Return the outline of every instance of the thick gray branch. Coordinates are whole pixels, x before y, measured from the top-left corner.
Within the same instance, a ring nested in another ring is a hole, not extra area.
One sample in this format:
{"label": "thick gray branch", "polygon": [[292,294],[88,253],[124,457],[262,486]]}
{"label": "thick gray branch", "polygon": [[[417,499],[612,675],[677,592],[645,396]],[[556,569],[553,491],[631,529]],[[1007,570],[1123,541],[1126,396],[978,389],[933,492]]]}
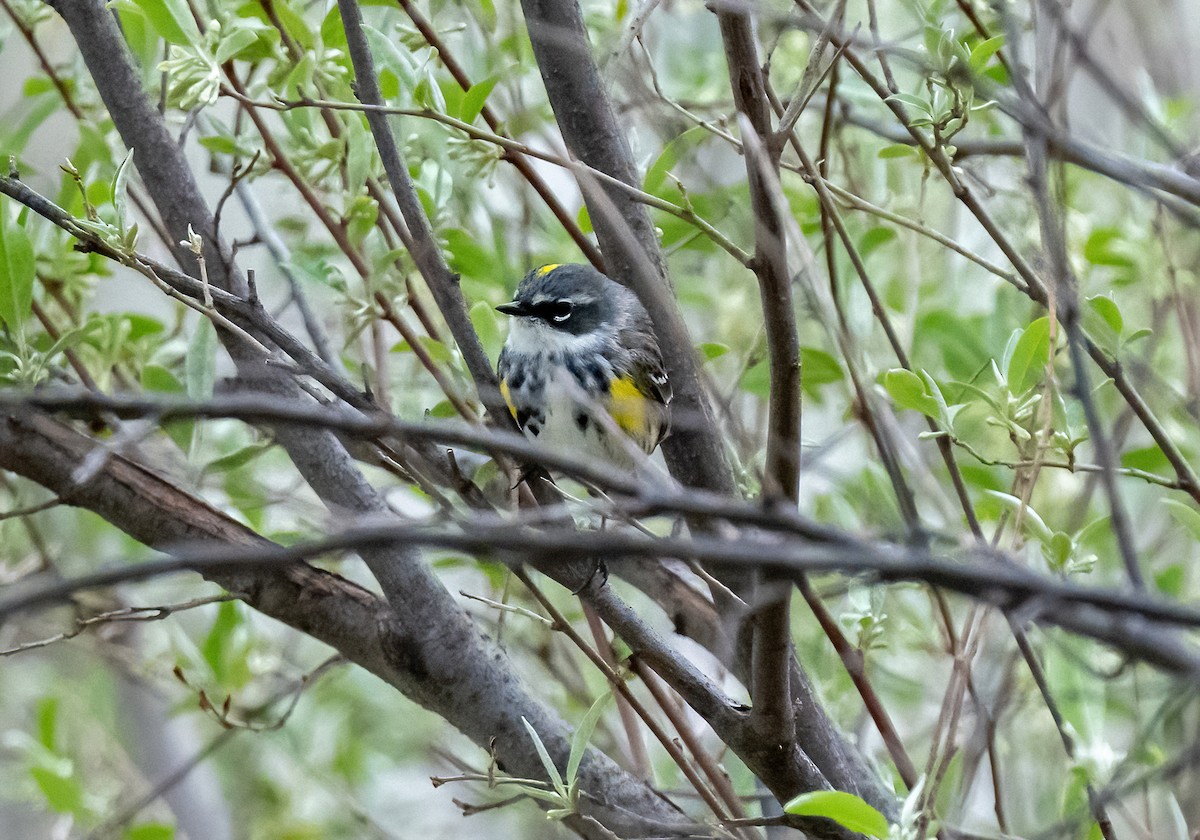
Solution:
{"label": "thick gray branch", "polygon": [[[495,737],[497,753],[514,772],[539,778],[544,772],[520,720],[523,715],[537,728],[553,755],[565,760],[569,735],[559,719],[522,689],[503,655],[483,639],[439,581],[420,560],[414,547],[390,545],[365,548],[360,552],[404,625],[401,643],[380,644],[376,654],[391,671],[404,676],[403,687],[415,699],[432,707],[482,745]],[[182,239],[189,225],[203,236],[210,280],[216,288],[245,297],[246,284],[215,237],[212,216],[179,149],[144,89],[110,10],[99,0],[56,0],[52,4],[68,24],[97,87],[126,145],[131,149],[143,181],[172,237]],[[388,514],[387,506],[363,477],[338,439],[330,431],[280,429],[278,438],[305,479],[332,512],[359,516]],[[622,835],[645,834],[637,822],[666,823],[678,817],[653,791],[619,772],[607,758],[597,753],[587,763],[583,787],[597,786],[596,817]],[[245,382],[286,402],[307,399],[287,372],[261,364],[261,360],[223,333],[222,337]],[[125,511],[109,509],[107,518],[119,525]],[[599,827],[587,825],[583,833],[597,833]],[[188,253],[179,253],[181,264],[187,265]]]}
{"label": "thick gray branch", "polygon": [[[673,474],[683,484],[732,494],[734,487],[732,473],[703,388],[689,333],[669,286],[654,228],[645,207],[626,192],[581,176],[580,183],[610,276],[633,288],[652,317],[674,390],[672,435],[664,442],[664,451]],[[523,0],[522,5],[534,53],[563,138],[571,154],[587,165],[632,186],[640,183],[629,148],[596,67],[578,3],[573,0]]]}
{"label": "thick gray branch", "polygon": [[[416,607],[396,611],[368,591],[337,576],[299,563],[270,567],[247,565],[239,567],[226,564],[205,570],[208,577],[260,611],[331,646],[422,705],[440,715],[486,750],[495,737],[495,752],[506,772],[525,777],[542,778],[545,772],[520,721],[522,715],[533,724],[562,768],[569,749],[569,730],[555,714],[534,700],[511,670],[502,652],[483,638],[459,610],[455,619],[434,621],[429,612]],[[282,549],[136,463],[114,453],[94,479],[79,487],[72,475],[97,447],[93,441],[32,410],[0,417],[0,465],[60,494],[67,503],[87,508],[143,543],[165,551],[221,550],[235,555],[238,550],[268,553]],[[623,837],[679,833],[682,827],[703,833],[650,788],[618,768],[607,756],[593,750],[581,770],[582,810]],[[585,836],[604,836],[593,827],[576,820],[575,827]]]}

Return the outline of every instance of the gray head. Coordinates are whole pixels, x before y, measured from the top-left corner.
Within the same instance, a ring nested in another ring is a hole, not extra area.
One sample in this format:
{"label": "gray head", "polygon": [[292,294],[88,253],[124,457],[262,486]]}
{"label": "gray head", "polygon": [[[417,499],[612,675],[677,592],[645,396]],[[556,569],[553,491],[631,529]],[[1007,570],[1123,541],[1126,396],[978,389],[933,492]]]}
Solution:
{"label": "gray head", "polygon": [[643,308],[632,292],[587,264],[552,264],[532,270],[522,279],[512,302],[496,307],[504,314],[537,320],[556,332],[578,336],[601,332],[613,333],[632,321],[646,317]]}

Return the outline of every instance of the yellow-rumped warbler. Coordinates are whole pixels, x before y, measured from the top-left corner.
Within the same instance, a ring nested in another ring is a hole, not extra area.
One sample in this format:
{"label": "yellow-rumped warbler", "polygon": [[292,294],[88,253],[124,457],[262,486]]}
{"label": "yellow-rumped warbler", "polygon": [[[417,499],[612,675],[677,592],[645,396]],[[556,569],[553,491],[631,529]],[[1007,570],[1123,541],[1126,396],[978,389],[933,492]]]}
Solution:
{"label": "yellow-rumped warbler", "polygon": [[637,452],[651,454],[668,432],[671,391],[648,314],[633,293],[590,266],[579,264],[549,264],[533,270],[520,282],[513,301],[497,308],[514,319],[498,362],[501,392],[522,431],[560,453],[590,456],[622,468],[633,468],[640,459]]}

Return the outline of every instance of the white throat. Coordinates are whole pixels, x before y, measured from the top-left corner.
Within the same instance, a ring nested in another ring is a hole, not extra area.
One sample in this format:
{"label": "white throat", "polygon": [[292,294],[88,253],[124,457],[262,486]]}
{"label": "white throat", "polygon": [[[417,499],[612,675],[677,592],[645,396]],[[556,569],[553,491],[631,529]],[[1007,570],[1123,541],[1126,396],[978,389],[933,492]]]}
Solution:
{"label": "white throat", "polygon": [[508,344],[512,351],[523,354],[567,354],[574,355],[591,352],[599,348],[603,342],[602,336],[597,333],[578,335],[565,331],[555,329],[540,319],[526,316],[519,316],[512,320]]}

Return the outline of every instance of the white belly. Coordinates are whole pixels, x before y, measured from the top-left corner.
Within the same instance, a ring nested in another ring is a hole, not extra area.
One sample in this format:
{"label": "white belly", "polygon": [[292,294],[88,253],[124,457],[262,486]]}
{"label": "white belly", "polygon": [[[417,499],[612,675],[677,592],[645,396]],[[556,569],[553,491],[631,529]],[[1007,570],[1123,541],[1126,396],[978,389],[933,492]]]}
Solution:
{"label": "white belly", "polygon": [[560,368],[545,390],[545,421],[537,435],[531,437],[556,453],[604,462],[621,469],[631,469],[644,458],[634,442],[618,428],[601,403],[596,400],[588,400],[582,389],[568,372]]}

